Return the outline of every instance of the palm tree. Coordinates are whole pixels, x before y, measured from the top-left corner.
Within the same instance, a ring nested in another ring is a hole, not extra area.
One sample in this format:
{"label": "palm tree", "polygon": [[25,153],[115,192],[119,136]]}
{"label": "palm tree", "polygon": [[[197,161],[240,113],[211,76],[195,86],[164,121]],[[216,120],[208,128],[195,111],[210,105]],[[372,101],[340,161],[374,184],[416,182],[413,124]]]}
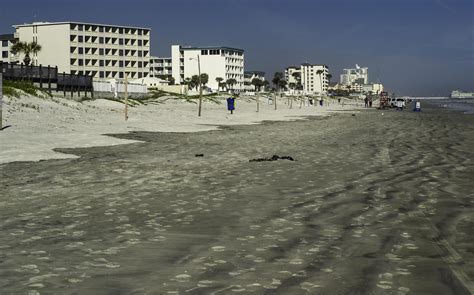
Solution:
{"label": "palm tree", "polygon": [[29,42],[31,43],[25,42],[20,42],[22,41],[15,43],[11,48],[11,53],[15,55],[21,53],[25,54],[23,61],[26,66],[28,66],[31,62],[30,54],[35,55],[40,51],[42,47],[36,42]]}
{"label": "palm tree", "polygon": [[263,86],[263,81],[258,78],[254,78],[253,80],[252,78],[251,84],[254,85],[255,89],[255,91],[260,91],[262,84]]}
{"label": "palm tree", "polygon": [[322,81],[322,77],[321,77],[324,72],[323,70],[318,70],[317,69],[316,74],[319,75],[320,81],[321,90],[321,94],[322,94],[323,88]]}
{"label": "palm tree", "polygon": [[283,81],[284,75],[283,77],[283,73],[279,72],[275,72],[273,79],[272,78],[272,82],[277,88],[278,93],[280,90],[281,81]]}
{"label": "palm tree", "polygon": [[236,79],[230,78],[231,79],[227,79],[226,83],[231,90],[233,90],[233,85],[237,83]]}
{"label": "palm tree", "polygon": [[208,82],[209,78],[208,74],[204,73],[201,73],[201,82],[204,87]]}
{"label": "palm tree", "polygon": [[224,79],[220,77],[218,77],[215,79],[218,84],[218,92],[219,92],[221,85],[221,83]]}

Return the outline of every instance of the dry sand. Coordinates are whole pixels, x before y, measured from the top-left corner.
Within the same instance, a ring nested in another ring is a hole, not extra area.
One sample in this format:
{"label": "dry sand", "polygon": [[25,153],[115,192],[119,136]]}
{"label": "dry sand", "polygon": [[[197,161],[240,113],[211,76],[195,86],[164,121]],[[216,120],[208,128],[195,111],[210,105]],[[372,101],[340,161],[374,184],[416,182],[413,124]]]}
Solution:
{"label": "dry sand", "polygon": [[[45,99],[23,95],[21,98],[5,98],[3,107],[4,117],[3,125],[12,126],[0,132],[0,163],[6,163],[16,161],[36,161],[50,159],[70,158],[74,156],[52,151],[56,148],[90,147],[95,146],[107,146],[134,142],[103,135],[106,134],[126,133],[132,131],[169,132],[192,132],[214,130],[220,125],[234,125],[259,123],[263,121],[285,121],[299,119],[309,116],[323,116],[342,109],[339,104],[333,103],[328,107],[312,107],[304,106],[300,108],[298,103],[293,104],[293,109],[289,109],[286,99],[279,99],[276,110],[263,99],[260,105],[260,112],[256,113],[256,102],[248,98],[238,99],[235,113],[231,116],[226,108],[226,101],[222,99],[222,104],[204,102],[201,117],[197,117],[197,105],[179,100],[169,99],[165,101],[161,99],[159,104],[142,105],[129,108],[129,121],[124,120],[124,105],[113,101],[101,99],[81,103],[61,98]],[[345,109],[358,107],[346,105]]]}

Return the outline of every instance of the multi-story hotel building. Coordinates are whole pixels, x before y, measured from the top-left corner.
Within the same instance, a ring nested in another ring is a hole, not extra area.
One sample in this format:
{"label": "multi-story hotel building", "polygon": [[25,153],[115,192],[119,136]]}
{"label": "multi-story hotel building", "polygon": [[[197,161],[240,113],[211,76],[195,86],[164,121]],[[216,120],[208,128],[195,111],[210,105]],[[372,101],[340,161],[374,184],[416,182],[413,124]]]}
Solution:
{"label": "multi-story hotel building", "polygon": [[[327,93],[328,89],[328,81],[327,76],[329,73],[328,66],[324,65],[316,65],[305,63],[300,66],[301,76],[301,83],[303,87],[303,92],[310,94],[322,94]],[[317,74],[320,69],[322,71],[321,75]]]}
{"label": "multi-story hotel building", "polygon": [[123,79],[126,75],[132,79],[142,78],[149,76],[150,44],[150,28],[144,28],[74,22],[39,22],[30,24],[15,25],[16,32],[14,37],[23,42],[36,42],[42,47],[41,51],[31,57],[33,65],[57,66],[59,72],[90,75],[95,78],[112,79]]}
{"label": "multi-story hotel building", "polygon": [[[300,83],[301,83],[301,78],[300,73],[301,75],[301,68],[299,67],[291,66],[287,68],[286,68],[284,73],[285,75],[285,81],[287,82],[287,86],[291,84],[295,84],[296,85]],[[298,73],[300,74],[295,74]]]}
{"label": "multi-story hotel building", "polygon": [[18,60],[15,55],[14,55],[10,52],[11,48],[12,45],[15,44],[16,40],[14,36],[14,34],[2,34],[4,35],[0,35],[0,61],[3,62],[7,63],[14,62],[18,61]]}
{"label": "multi-story hotel building", "polygon": [[341,74],[340,78],[340,82],[345,85],[351,85],[356,84],[361,85],[368,84],[368,68],[366,67],[363,68],[359,67],[356,63],[356,68],[354,69],[343,69],[343,74]]}
{"label": "multi-story hotel building", "polygon": [[210,77],[206,86],[215,91],[218,89],[218,83],[215,78],[222,78],[224,82],[230,79],[235,79],[237,83],[233,85],[233,89],[239,91],[244,91],[244,50],[235,48],[223,47],[185,47],[178,45],[171,46],[172,64],[172,74],[176,84],[183,84],[186,78],[190,78],[194,75],[198,75],[198,55],[200,62],[200,72],[205,73]]}
{"label": "multi-story hotel building", "polygon": [[172,76],[172,59],[170,56],[169,58],[155,57],[152,56],[150,59],[150,70],[149,77],[157,77],[159,78],[165,76]]}

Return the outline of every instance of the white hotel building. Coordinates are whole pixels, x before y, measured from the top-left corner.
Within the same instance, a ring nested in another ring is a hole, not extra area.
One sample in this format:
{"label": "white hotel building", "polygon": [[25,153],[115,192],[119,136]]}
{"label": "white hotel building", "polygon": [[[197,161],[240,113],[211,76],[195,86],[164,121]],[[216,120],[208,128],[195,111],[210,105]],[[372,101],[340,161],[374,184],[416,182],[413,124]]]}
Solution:
{"label": "white hotel building", "polygon": [[150,72],[149,77],[157,77],[157,78],[165,76],[172,76],[172,58],[170,57],[153,57],[153,55],[150,59]]}
{"label": "white hotel building", "polygon": [[343,74],[341,74],[340,79],[341,84],[348,85],[355,85],[353,84],[363,85],[368,84],[368,68],[366,67],[361,68],[356,63],[356,68],[354,69],[343,69]]}
{"label": "white hotel building", "polygon": [[16,43],[16,39],[14,38],[14,34],[2,34],[4,35],[0,35],[0,61],[5,63],[9,63],[18,61],[18,60],[10,51],[12,45]]}
{"label": "white hotel building", "polygon": [[131,80],[149,76],[150,44],[150,28],[145,28],[75,22],[36,22],[31,24],[15,25],[15,37],[21,42],[36,42],[42,46],[41,52],[31,57],[34,65],[57,66],[59,72],[90,75],[95,78],[106,79],[122,79],[127,75]]}
{"label": "white hotel building", "polygon": [[[328,83],[327,75],[329,74],[328,66],[324,65],[317,65],[305,63],[302,64],[300,69],[301,73],[301,83],[303,87],[303,92],[309,94],[323,94],[327,93],[329,84]],[[320,69],[322,72],[319,76],[317,73]]]}
{"label": "white hotel building", "polygon": [[233,86],[233,90],[244,91],[244,50],[235,48],[223,47],[186,47],[178,45],[171,46],[172,64],[172,74],[176,84],[183,84],[186,78],[190,78],[194,75],[198,75],[198,55],[200,60],[200,72],[208,74],[209,78],[207,85],[215,92],[218,88],[218,83],[215,78],[223,78],[223,83],[229,79],[234,79],[238,82]]}

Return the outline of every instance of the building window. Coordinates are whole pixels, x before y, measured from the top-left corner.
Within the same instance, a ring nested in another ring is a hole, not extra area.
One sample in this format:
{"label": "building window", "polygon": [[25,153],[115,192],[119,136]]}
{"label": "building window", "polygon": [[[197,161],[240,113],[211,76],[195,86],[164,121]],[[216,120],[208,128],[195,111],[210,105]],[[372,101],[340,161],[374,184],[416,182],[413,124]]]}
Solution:
{"label": "building window", "polygon": [[142,68],[142,62],[138,62],[138,67],[141,68]]}
{"label": "building window", "polygon": [[102,78],[106,77],[105,76],[104,71],[100,71],[99,73],[99,77]]}
{"label": "building window", "polygon": [[124,78],[124,73],[123,72],[119,72],[119,78]]}
{"label": "building window", "polygon": [[99,50],[99,55],[104,55],[104,50],[105,49],[101,48]]}
{"label": "building window", "polygon": [[138,51],[138,57],[142,57],[143,55],[142,51]]}
{"label": "building window", "polygon": [[120,38],[119,41],[119,45],[124,45],[124,39]]}
{"label": "building window", "polygon": [[208,50],[201,50],[201,55],[208,55]]}
{"label": "building window", "polygon": [[83,54],[83,49],[84,48],[80,47],[78,49],[78,54]]}
{"label": "building window", "polygon": [[78,25],[78,29],[79,31],[83,31],[84,29],[83,25]]}
{"label": "building window", "polygon": [[2,46],[4,47],[8,47],[8,40],[2,40]]}
{"label": "building window", "polygon": [[140,30],[137,30],[138,35],[141,36],[143,34],[142,30],[138,29]]}
{"label": "building window", "polygon": [[8,58],[8,51],[3,51],[2,54],[2,58]]}
{"label": "building window", "polygon": [[119,67],[123,67],[124,64],[123,61],[119,61]]}
{"label": "building window", "polygon": [[78,38],[78,42],[83,42],[83,36],[79,36]]}
{"label": "building window", "polygon": [[103,44],[104,42],[104,37],[99,37],[99,44]]}
{"label": "building window", "polygon": [[78,65],[81,66],[83,66],[83,59],[79,59],[78,61]]}
{"label": "building window", "polygon": [[124,52],[121,48],[119,51],[119,56],[123,56],[124,54]]}
{"label": "building window", "polygon": [[99,66],[102,67],[104,66],[104,60],[100,60],[99,62]]}
{"label": "building window", "polygon": [[120,28],[119,31],[120,34],[123,34],[123,28]]}
{"label": "building window", "polygon": [[142,46],[142,40],[138,40],[138,46]]}

